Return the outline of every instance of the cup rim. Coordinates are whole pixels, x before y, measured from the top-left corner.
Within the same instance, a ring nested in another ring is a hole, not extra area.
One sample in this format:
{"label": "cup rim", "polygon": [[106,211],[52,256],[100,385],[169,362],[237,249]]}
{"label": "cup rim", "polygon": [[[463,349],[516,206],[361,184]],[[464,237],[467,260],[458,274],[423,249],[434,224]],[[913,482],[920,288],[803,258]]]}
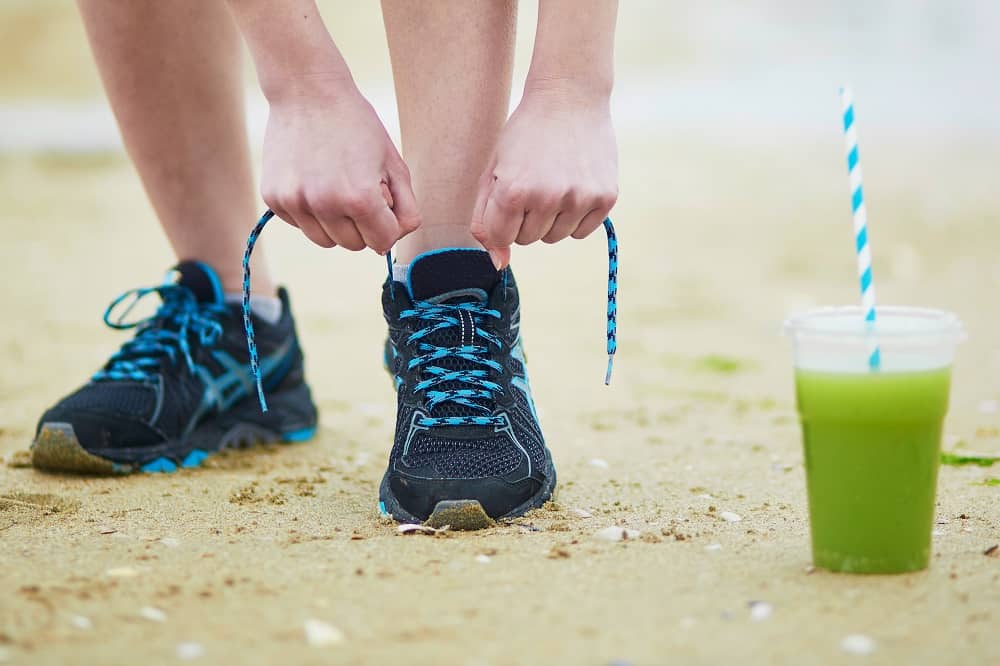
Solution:
{"label": "cup rim", "polygon": [[[783,330],[788,337],[805,336],[816,338],[830,338],[838,340],[869,340],[873,332],[864,319],[864,309],[856,304],[848,306],[826,306],[813,308],[790,316],[784,321]],[[918,330],[885,330],[876,325],[875,334],[878,339],[898,340],[931,339],[949,339],[959,343],[967,337],[961,321],[953,312],[932,308],[908,306],[876,306],[876,312],[880,319],[890,319],[894,317],[907,317],[921,319],[934,324]],[[815,324],[824,318],[854,316],[857,321],[857,329],[843,330],[832,330]]]}

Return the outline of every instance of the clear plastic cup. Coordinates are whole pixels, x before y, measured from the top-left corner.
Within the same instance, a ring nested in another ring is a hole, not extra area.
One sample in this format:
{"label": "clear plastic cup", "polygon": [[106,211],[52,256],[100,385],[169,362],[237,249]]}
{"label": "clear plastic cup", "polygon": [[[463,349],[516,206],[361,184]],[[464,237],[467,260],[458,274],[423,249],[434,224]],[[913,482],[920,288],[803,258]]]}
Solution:
{"label": "clear plastic cup", "polygon": [[814,565],[834,571],[862,573],[900,573],[928,567],[942,427],[948,406],[951,370],[957,344],[964,338],[962,326],[955,314],[931,309],[896,307],[878,307],[875,337],[881,352],[881,368],[873,372],[868,365],[872,335],[860,307],[819,308],[789,318],[784,328],[793,341],[797,403],[802,426]]}

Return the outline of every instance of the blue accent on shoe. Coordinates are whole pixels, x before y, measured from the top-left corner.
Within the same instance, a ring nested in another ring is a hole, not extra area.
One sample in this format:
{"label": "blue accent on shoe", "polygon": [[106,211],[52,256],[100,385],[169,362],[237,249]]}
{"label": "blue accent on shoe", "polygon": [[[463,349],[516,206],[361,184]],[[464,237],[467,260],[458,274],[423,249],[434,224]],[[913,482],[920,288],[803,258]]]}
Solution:
{"label": "blue accent on shoe", "polygon": [[172,473],[177,470],[177,466],[171,459],[160,457],[141,466],[141,470],[150,473]]}
{"label": "blue accent on shoe", "polygon": [[209,456],[208,452],[200,449],[194,449],[188,453],[188,454],[181,463],[181,467],[186,468],[194,468],[199,467],[204,460]]}
{"label": "blue accent on shoe", "polygon": [[287,432],[282,434],[282,441],[288,443],[295,443],[307,441],[315,436],[317,429],[315,426]]}
{"label": "blue accent on shoe", "polygon": [[385,517],[390,517],[390,515],[386,509],[384,501],[379,501],[378,506],[379,514]]}

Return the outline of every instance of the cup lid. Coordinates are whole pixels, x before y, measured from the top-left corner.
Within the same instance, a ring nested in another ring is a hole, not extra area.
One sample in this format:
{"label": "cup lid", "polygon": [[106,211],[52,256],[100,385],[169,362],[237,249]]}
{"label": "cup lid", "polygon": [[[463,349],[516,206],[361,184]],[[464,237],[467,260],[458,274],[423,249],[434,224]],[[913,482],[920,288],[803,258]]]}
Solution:
{"label": "cup lid", "polygon": [[827,338],[841,341],[869,339],[873,331],[879,340],[899,341],[924,340],[930,339],[957,342],[965,339],[965,332],[959,317],[951,312],[927,308],[899,306],[880,306],[876,308],[877,320],[873,327],[864,317],[864,309],[858,305],[816,308],[790,316],[784,323],[784,333],[794,338]]}

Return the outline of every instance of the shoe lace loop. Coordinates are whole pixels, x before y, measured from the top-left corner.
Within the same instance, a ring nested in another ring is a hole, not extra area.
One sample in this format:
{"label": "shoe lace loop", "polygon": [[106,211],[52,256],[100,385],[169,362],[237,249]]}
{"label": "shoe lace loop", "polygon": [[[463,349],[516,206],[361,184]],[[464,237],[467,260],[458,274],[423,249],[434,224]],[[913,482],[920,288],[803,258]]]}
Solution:
{"label": "shoe lace loop", "polygon": [[[223,331],[221,323],[214,316],[220,308],[199,304],[190,290],[177,284],[168,283],[163,285],[128,290],[112,301],[105,311],[103,318],[106,325],[117,330],[137,329],[135,337],[123,345],[109,360],[103,369],[93,375],[93,381],[118,381],[123,380],[144,381],[157,374],[163,359],[168,358],[173,364],[180,355],[191,373],[195,367],[191,346],[193,341],[202,346],[209,346],[216,343]],[[126,322],[127,317],[141,300],[154,293],[161,297],[162,303],[153,316]],[[120,316],[112,318],[115,310],[127,303]]]}
{"label": "shoe lace loop", "polygon": [[[496,392],[488,386],[495,383],[487,379],[487,375],[469,374],[474,372],[488,373],[482,369],[461,371],[461,376],[449,379],[442,379],[446,374],[458,372],[441,368],[431,371],[429,366],[424,370],[428,377],[420,383],[427,392],[428,403],[439,404],[446,401],[456,402],[463,400],[457,404],[483,406],[473,400]],[[242,311],[249,353],[251,371],[256,383],[259,402],[263,412],[268,410],[263,390],[262,379],[250,310],[250,260],[253,249],[264,227],[275,215],[269,208],[258,220],[249,235],[242,262],[243,278]],[[605,384],[609,386],[617,347],[617,299],[618,245],[617,238],[611,219],[607,218],[602,222],[607,236],[608,254],[608,276],[606,346],[608,361]],[[439,304],[417,304],[411,312],[422,313],[427,317],[443,317],[448,308],[458,307]],[[460,348],[456,351],[448,353],[485,367],[492,367],[484,363],[479,351],[474,352],[470,349],[486,349],[472,344],[469,349]],[[475,388],[443,391],[431,389],[447,381],[460,381],[475,386]],[[421,366],[446,357],[433,355],[446,353],[439,349],[420,349],[426,353],[413,361],[423,359]],[[485,419],[490,417],[465,416],[461,417],[440,417],[447,422],[441,425],[468,425],[466,419]],[[395,297],[391,251],[386,256],[389,278],[390,294]],[[471,309],[467,308],[473,316],[487,316],[486,312],[473,313]],[[435,325],[453,325],[442,319]],[[453,395],[454,391],[467,392],[460,395]],[[431,314],[431,307],[439,309]],[[485,332],[476,328],[481,335]],[[455,318],[449,314],[449,321]]]}

